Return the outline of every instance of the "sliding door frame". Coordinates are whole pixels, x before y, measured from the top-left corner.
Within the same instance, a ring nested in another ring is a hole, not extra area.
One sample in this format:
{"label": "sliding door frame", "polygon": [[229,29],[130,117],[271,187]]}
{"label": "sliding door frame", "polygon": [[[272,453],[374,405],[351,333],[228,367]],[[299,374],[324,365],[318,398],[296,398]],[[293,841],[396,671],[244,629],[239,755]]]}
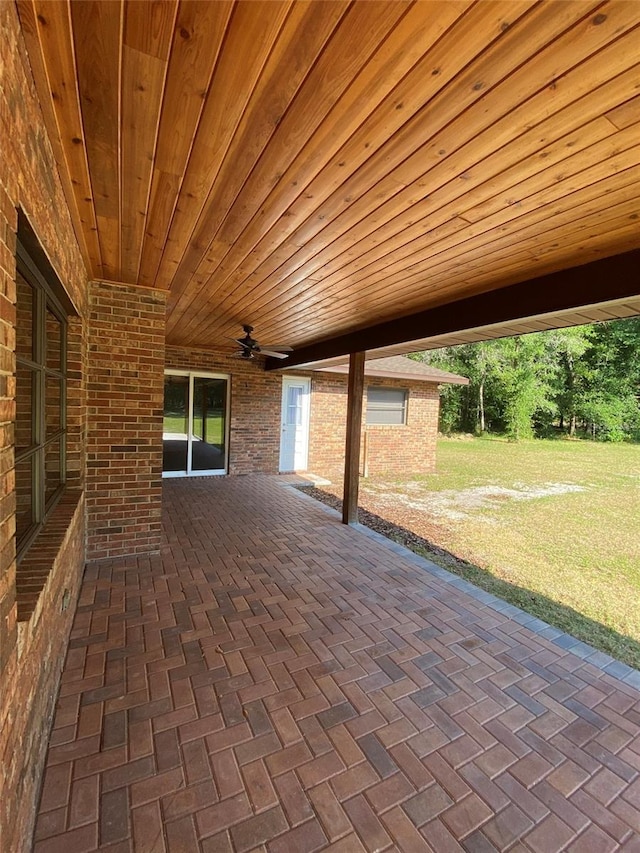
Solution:
{"label": "sliding door frame", "polygon": [[[162,471],[162,478],[210,476],[223,476],[228,473],[229,465],[230,413],[231,389],[231,375],[227,374],[200,370],[193,370],[165,369],[164,376],[174,376],[187,377],[189,381],[188,390],[187,457],[187,466],[186,471]],[[224,468],[218,469],[192,470],[193,423],[194,397],[194,380],[197,378],[226,380],[225,407],[224,446],[225,450],[224,457]],[[164,401],[163,403],[163,420],[164,418]]]}

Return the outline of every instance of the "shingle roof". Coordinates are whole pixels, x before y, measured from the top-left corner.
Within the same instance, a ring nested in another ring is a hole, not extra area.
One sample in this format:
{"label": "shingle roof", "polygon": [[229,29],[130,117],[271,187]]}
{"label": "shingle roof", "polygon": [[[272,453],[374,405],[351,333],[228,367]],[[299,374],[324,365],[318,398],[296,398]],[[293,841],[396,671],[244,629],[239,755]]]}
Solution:
{"label": "shingle roof", "polygon": [[[467,385],[470,381],[464,377],[438,369],[423,362],[417,361],[401,355],[365,361],[365,376],[396,378],[440,384],[456,384]],[[317,369],[323,372],[336,373],[348,373],[348,363]]]}

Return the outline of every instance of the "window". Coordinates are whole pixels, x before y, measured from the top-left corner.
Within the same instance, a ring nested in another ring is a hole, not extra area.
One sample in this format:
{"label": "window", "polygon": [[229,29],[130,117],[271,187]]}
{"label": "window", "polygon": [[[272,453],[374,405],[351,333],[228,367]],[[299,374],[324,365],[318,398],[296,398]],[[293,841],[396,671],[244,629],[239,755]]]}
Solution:
{"label": "window", "polygon": [[378,387],[367,388],[366,425],[402,425],[407,423],[407,406],[408,392],[402,389]]}
{"label": "window", "polygon": [[16,374],[15,467],[16,515],[16,545],[19,558],[24,554],[64,489],[65,479],[66,399],[66,316],[44,277],[22,245],[18,242],[16,312]]}

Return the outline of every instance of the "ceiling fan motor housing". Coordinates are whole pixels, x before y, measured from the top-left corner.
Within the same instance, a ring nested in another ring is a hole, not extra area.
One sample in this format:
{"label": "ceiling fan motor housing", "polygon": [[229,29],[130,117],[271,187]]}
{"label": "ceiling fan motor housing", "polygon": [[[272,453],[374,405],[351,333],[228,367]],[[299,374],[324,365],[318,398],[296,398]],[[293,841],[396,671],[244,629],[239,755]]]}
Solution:
{"label": "ceiling fan motor housing", "polygon": [[[251,335],[254,327],[245,323],[242,327],[245,333],[245,337],[234,339],[241,347],[240,357],[247,358],[252,358],[255,353],[261,353],[266,356],[284,359],[288,356],[283,352],[277,352],[275,347],[261,347],[255,339]],[[291,352],[292,348],[287,345],[283,345],[276,348]]]}
{"label": "ceiling fan motor housing", "polygon": [[251,337],[251,332],[253,331],[253,327],[249,325],[243,325],[243,329],[245,333],[245,337],[238,341],[242,346],[246,347],[248,351],[260,352],[260,348],[257,341]]}

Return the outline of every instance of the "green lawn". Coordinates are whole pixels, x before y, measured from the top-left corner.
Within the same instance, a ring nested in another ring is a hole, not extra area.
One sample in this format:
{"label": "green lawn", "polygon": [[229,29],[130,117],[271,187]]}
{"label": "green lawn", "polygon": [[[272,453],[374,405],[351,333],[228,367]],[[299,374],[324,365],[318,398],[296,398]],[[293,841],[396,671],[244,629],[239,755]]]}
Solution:
{"label": "green lawn", "polygon": [[464,561],[467,566],[442,556],[441,563],[484,588],[640,669],[640,446],[603,444],[566,440],[513,443],[496,439],[441,439],[437,451],[438,473],[402,482],[361,481],[361,506],[420,535]]}
{"label": "green lawn", "polygon": [[[206,436],[207,443],[221,445],[224,441],[224,418],[219,414],[207,415]],[[186,432],[187,426],[184,416],[172,413],[164,415],[163,424],[163,431],[170,433],[182,433]],[[194,428],[197,435],[201,437],[202,421],[202,417],[194,419]]]}

